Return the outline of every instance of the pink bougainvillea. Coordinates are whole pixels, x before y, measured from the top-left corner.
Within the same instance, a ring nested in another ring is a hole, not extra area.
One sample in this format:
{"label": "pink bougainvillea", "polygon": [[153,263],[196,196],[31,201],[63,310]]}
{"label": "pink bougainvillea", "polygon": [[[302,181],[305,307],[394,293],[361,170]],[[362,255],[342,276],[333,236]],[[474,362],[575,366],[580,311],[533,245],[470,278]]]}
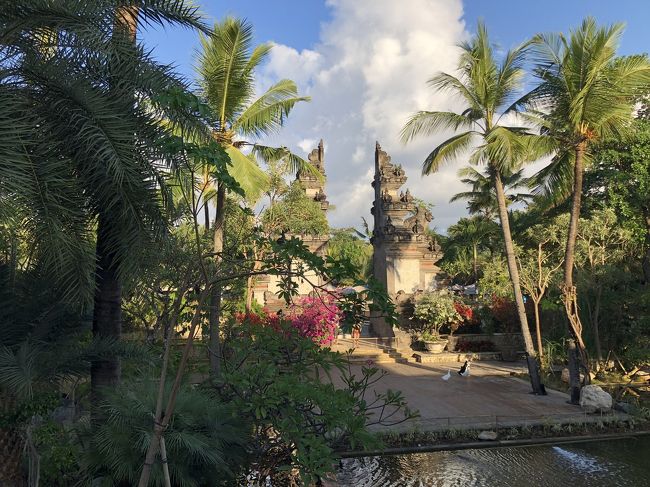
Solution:
{"label": "pink bougainvillea", "polygon": [[235,313],[235,319],[240,323],[245,321],[254,325],[268,326],[279,332],[282,328],[280,322],[285,322],[298,331],[300,335],[311,340],[316,344],[328,346],[335,340],[338,327],[342,314],[333,297],[327,296],[320,296],[316,297],[302,297],[286,311],[282,314],[267,312],[262,315],[251,313]]}
{"label": "pink bougainvillea", "polygon": [[341,312],[332,297],[304,297],[298,300],[289,310],[287,314],[292,326],[297,329],[302,336],[309,338],[316,343],[320,345],[331,345],[336,336],[336,331],[341,318]]}

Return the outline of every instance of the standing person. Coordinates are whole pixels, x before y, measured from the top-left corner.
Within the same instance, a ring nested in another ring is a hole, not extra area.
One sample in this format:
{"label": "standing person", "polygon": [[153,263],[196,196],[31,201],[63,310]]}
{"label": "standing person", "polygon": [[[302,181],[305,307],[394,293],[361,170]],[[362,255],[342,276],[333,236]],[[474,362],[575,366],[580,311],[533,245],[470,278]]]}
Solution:
{"label": "standing person", "polygon": [[356,322],[353,326],[352,330],[353,346],[354,348],[358,348],[359,344],[359,340],[361,335],[361,325],[357,323]]}

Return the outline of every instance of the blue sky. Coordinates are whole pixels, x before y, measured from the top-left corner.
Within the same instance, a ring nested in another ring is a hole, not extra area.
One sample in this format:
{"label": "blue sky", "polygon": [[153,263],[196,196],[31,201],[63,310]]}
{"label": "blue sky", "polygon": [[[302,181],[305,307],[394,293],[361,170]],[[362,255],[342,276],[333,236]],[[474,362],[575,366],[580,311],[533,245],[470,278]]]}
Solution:
{"label": "blue sky", "polygon": [[[523,41],[538,32],[565,32],[579,24],[586,15],[594,16],[600,23],[625,22],[626,28],[621,47],[621,54],[650,52],[650,0],[464,0],[464,20],[470,32],[480,18],[485,21],[492,36],[499,45],[507,47]],[[227,15],[246,18],[254,25],[256,42],[270,41],[291,46],[297,49],[312,48],[318,43],[322,24],[331,20],[331,10],[324,0],[196,0],[201,10],[211,22],[218,20]],[[141,38],[150,47],[155,48],[155,54],[162,61],[175,64],[181,73],[193,79],[193,54],[198,46],[197,33],[177,28],[169,28],[164,31],[146,31]],[[402,0],[406,7],[410,0]],[[357,0],[369,2],[373,0]]]}
{"label": "blue sky", "polygon": [[[452,134],[441,133],[405,146],[399,141],[399,132],[409,115],[418,110],[458,110],[464,108],[447,95],[431,92],[425,81],[438,71],[455,70],[457,55],[454,46],[471,34],[480,18],[484,20],[493,41],[507,49],[540,32],[565,32],[579,25],[585,16],[593,15],[600,24],[622,21],[627,24],[620,50],[621,54],[650,52],[650,0],[312,0],[196,0],[211,23],[228,15],[246,18],[254,25],[256,42],[272,41],[276,44],[268,61],[257,75],[262,90],[283,77],[296,80],[301,93],[312,96],[312,102],[297,105],[281,132],[263,143],[283,145],[304,156],[322,137],[325,141],[328,198],[335,208],[328,215],[333,226],[359,226],[362,216],[368,218],[372,197],[371,182],[375,141],[379,141],[397,163],[403,164],[409,178],[407,186],[413,194],[433,204],[434,226],[442,232],[466,213],[464,202],[449,203],[450,197],[464,189],[455,172],[468,162],[461,157],[456,164],[427,177],[420,176],[421,163],[432,148]],[[179,72],[190,79],[194,79],[193,62],[198,43],[197,33],[177,28],[141,33],[140,38],[159,60],[176,65]]]}

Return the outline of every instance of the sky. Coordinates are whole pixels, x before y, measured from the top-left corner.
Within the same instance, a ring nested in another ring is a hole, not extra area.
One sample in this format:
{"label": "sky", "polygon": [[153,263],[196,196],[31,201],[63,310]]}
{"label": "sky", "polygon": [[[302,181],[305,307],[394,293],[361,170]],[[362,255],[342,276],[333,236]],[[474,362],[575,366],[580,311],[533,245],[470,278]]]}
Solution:
{"label": "sky", "polygon": [[[432,226],[441,232],[467,214],[464,202],[448,203],[452,195],[467,189],[458,181],[457,170],[466,164],[466,157],[432,175],[421,177],[421,162],[434,147],[452,134],[445,132],[404,145],[399,140],[399,132],[409,115],[418,110],[455,110],[462,108],[457,100],[430,90],[425,82],[439,71],[454,72],[457,58],[456,45],[471,36],[479,19],[486,23],[491,39],[504,50],[519,44],[539,32],[566,32],[579,25],[584,17],[591,15],[600,23],[625,22],[626,28],[620,47],[620,54],[650,52],[650,0],[365,0],[195,0],[210,24],[228,15],[247,19],[254,25],[256,43],[271,42],[275,45],[268,60],[257,73],[258,87],[263,90],[282,78],[295,80],[301,93],[313,97],[311,102],[298,104],[279,133],[262,141],[266,144],[283,145],[304,156],[324,138],[328,199],[335,208],[327,214],[333,227],[360,227],[362,217],[370,219],[375,140],[392,156],[392,162],[402,164],[409,178],[405,186],[416,196],[434,205]],[[174,64],[178,72],[190,80],[195,80],[194,64],[199,43],[198,33],[177,27],[139,32],[139,38],[161,62]]]}

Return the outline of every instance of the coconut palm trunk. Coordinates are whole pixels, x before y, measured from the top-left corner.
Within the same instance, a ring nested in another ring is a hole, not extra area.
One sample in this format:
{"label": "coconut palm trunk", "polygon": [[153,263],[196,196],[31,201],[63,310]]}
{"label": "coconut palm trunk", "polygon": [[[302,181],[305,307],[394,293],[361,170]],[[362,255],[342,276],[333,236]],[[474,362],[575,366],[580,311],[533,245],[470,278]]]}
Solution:
{"label": "coconut palm trunk", "polygon": [[506,260],[513,291],[517,313],[527,356],[527,362],[531,384],[533,391],[537,394],[543,394],[536,355],[537,356],[530,331],[526,314],[520,283],[519,275],[509,222],[505,193],[500,173],[495,167],[494,174],[494,183],[497,199],[499,218],[501,225],[504,241]]}
{"label": "coconut palm trunk", "polygon": [[[219,376],[221,372],[221,353],[220,324],[222,309],[222,286],[216,283],[212,288],[210,298],[210,308],[209,319],[210,335],[209,339],[210,355],[210,371],[213,376]],[[225,208],[226,198],[226,190],[223,184],[219,183],[217,188],[216,205],[216,212],[214,225],[213,242],[213,248],[215,264],[217,273],[220,272],[220,267],[222,260],[222,255],[224,244]]]}
{"label": "coconut palm trunk", "polygon": [[590,381],[588,358],[585,345],[582,336],[582,325],[579,314],[577,295],[577,289],[573,281],[573,275],[575,259],[575,247],[577,236],[580,214],[583,184],[584,164],[584,159],[586,147],[586,140],[575,147],[574,178],[569,226],[565,251],[564,272],[564,280],[562,288],[562,297],[569,326],[569,331],[575,343],[577,353],[569,351],[569,361],[579,358],[581,363],[572,365],[569,370],[574,376],[570,378],[571,391],[570,395],[572,404],[579,404],[580,394],[580,381],[579,372],[581,368],[584,372],[584,381],[587,385]]}

